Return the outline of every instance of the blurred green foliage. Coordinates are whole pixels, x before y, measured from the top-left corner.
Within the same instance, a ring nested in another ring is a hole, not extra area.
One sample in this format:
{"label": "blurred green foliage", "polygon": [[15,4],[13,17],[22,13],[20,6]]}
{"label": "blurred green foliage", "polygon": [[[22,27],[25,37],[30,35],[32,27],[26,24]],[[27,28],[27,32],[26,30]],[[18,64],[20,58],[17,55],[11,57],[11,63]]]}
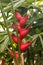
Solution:
{"label": "blurred green foliage", "polygon": [[[24,52],[24,58],[26,59],[25,64],[26,65],[43,65],[43,5],[41,6],[40,4],[40,6],[36,4],[35,6],[34,2],[35,3],[40,1],[39,5],[42,1],[43,3],[43,0],[25,0],[27,1],[23,0],[22,2],[19,0],[12,0],[12,1],[11,3],[11,0],[1,0],[0,1],[0,6],[1,4],[2,4],[2,8],[5,15],[5,18],[7,22],[6,21],[7,27],[8,29],[12,29],[11,25],[12,21],[13,23],[17,23],[18,22],[15,17],[14,14],[15,11],[21,12],[20,13],[22,16],[29,13],[26,13],[29,11],[31,15],[28,20],[25,26],[24,27],[24,28],[30,26],[28,25],[32,24],[32,28],[30,32],[25,38],[24,40],[27,41],[29,41],[34,38],[37,37],[37,40],[32,44],[34,45],[30,45],[32,46],[26,50],[28,51]],[[7,47],[11,48],[11,45],[13,49],[14,48],[16,50],[18,49],[14,47],[13,47],[10,43],[9,40],[10,42],[8,35],[8,34],[5,23],[4,24],[5,20],[2,22],[0,21],[0,23],[1,27],[5,30],[1,32],[0,30],[0,58],[5,57],[6,61],[5,59],[6,65],[14,65],[11,63],[13,59],[10,57],[6,48]],[[15,34],[15,31],[9,31],[10,34],[13,34],[11,33]],[[1,19],[3,16],[0,16],[0,20]],[[1,10],[1,6],[0,7],[0,11]],[[8,14],[11,13],[10,15]],[[13,5],[12,3],[13,2]],[[19,2],[20,2],[20,3],[19,4]],[[32,4],[32,3],[33,3],[34,4]],[[12,6],[13,6],[13,7],[12,8]],[[3,51],[5,52],[2,52]],[[34,62],[35,62],[35,63],[34,64]],[[2,3],[1,2],[2,1]]]}

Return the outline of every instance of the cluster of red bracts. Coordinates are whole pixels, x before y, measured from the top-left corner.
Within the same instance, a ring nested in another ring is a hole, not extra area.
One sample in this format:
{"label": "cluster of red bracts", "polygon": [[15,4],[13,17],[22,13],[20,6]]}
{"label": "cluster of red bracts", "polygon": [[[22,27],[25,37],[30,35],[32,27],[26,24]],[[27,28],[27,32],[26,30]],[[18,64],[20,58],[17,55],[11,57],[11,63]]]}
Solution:
{"label": "cluster of red bracts", "polygon": [[23,29],[24,24],[25,25],[28,18],[28,15],[25,15],[23,18],[17,11],[15,14],[16,19],[19,21],[17,24],[13,24],[12,22],[12,26],[15,31],[17,27],[19,35],[18,37],[16,36],[13,34],[11,36],[13,40],[17,45],[18,43],[18,39],[19,37],[20,42],[19,40],[20,44],[20,48],[21,52],[25,51],[29,46],[30,48],[30,46],[34,41],[33,40],[30,42],[23,43],[22,41],[23,37],[24,39],[25,37],[29,32],[31,30],[31,26],[25,29]]}
{"label": "cluster of red bracts", "polygon": [[[12,22],[12,26],[14,30],[18,29],[19,36],[18,37],[14,35],[13,33],[11,36],[11,37],[16,44],[18,44],[18,38],[19,38],[20,47],[20,51],[23,52],[27,50],[29,46],[30,47],[31,46],[34,41],[35,40],[33,40],[29,42],[23,43],[22,41],[24,37],[25,39],[25,37],[29,32],[31,30],[31,26],[26,29],[23,29],[24,24],[25,25],[28,18],[28,15],[25,15],[23,18],[17,11],[15,14],[16,19],[19,21],[17,24],[13,24]],[[12,58],[14,58],[14,52],[12,50],[8,49],[8,51]],[[20,57],[19,56],[18,51],[16,54],[16,58]]]}

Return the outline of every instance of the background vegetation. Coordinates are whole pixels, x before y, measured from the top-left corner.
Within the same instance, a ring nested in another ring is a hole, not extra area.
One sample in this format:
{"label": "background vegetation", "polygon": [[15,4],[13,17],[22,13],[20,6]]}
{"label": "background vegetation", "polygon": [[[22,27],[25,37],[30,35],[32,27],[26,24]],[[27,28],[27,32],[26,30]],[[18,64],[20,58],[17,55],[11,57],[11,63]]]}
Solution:
{"label": "background vegetation", "polygon": [[[25,15],[26,13],[30,15],[30,16],[27,22],[25,27],[29,26],[32,22],[32,28],[29,34],[25,37],[24,42],[26,41],[30,41],[32,39],[37,37],[36,41],[32,44],[30,48],[29,47],[27,51],[23,53],[24,55],[25,60],[24,61],[24,65],[43,65],[43,0],[0,0],[0,15],[2,12],[2,15],[0,17],[0,28],[4,30],[2,32],[0,29],[0,61],[1,59],[1,58],[5,58],[6,60],[5,61],[6,65],[13,65],[12,60],[13,62],[13,60],[8,53],[6,48],[9,47],[11,49],[15,49],[16,52],[17,47],[15,44],[14,46],[11,44],[14,44],[11,39],[10,36],[11,33],[15,33],[14,34],[17,32],[13,31],[13,28],[11,26],[11,22],[15,23],[13,24],[17,23],[17,21],[14,15],[15,10],[16,11],[20,12],[21,15]],[[3,18],[3,22],[2,20]]]}

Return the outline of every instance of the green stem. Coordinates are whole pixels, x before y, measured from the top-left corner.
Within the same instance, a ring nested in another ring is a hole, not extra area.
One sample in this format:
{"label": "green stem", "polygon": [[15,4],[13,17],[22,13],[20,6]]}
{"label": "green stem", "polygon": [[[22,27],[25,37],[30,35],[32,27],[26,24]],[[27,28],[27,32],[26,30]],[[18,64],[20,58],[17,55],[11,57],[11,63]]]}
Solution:
{"label": "green stem", "polygon": [[43,40],[40,34],[39,35],[39,37],[43,48]]}
{"label": "green stem", "polygon": [[18,48],[19,56],[19,63],[20,61],[21,56],[20,58],[21,55],[20,46],[20,40],[18,36],[18,29],[16,29],[17,33],[18,44]]}

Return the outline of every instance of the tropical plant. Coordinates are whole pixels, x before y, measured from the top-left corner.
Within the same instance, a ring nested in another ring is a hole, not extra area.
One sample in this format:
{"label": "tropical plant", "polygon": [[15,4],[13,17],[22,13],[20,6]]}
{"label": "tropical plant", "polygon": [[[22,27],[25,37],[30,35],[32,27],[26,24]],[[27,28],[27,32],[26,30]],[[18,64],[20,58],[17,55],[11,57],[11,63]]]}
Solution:
{"label": "tropical plant", "polygon": [[0,61],[1,65],[43,65],[43,0],[0,0]]}

